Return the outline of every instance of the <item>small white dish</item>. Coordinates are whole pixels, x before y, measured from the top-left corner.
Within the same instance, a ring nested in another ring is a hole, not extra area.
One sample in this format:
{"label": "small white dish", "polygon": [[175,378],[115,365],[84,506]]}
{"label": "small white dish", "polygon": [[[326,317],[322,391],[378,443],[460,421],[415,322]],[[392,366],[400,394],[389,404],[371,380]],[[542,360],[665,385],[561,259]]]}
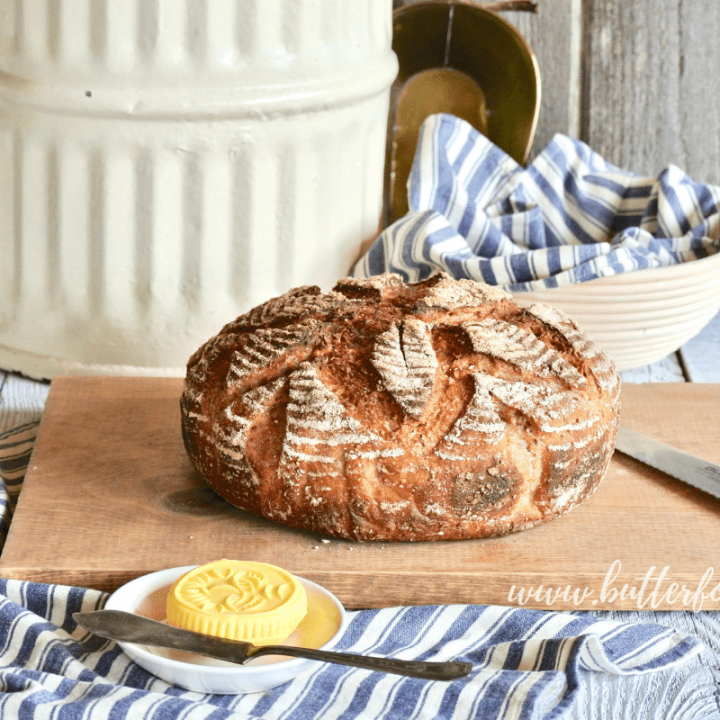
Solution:
{"label": "small white dish", "polygon": [[[196,692],[218,694],[240,694],[264,691],[290,681],[302,672],[317,666],[317,661],[276,656],[261,657],[244,665],[239,665],[172,650],[124,642],[119,645],[130,658],[146,670],[169,683]],[[306,579],[298,577],[306,590],[308,601],[308,611],[296,630],[283,644],[317,648],[330,649],[342,635],[347,625],[346,613],[340,601],[326,589]],[[154,572],[132,580],[115,591],[107,601],[105,608],[133,612],[162,622],[165,618],[165,605],[169,588],[176,579],[196,566],[185,566]]]}

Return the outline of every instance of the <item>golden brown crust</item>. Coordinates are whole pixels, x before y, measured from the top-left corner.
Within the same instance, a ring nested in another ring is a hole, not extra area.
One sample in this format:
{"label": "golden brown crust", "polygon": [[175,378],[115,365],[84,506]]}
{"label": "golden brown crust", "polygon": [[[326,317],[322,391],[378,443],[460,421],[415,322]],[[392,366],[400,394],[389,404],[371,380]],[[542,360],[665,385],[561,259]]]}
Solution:
{"label": "golden brown crust", "polygon": [[181,404],[184,440],[192,462],[211,487],[236,506],[287,525],[358,540],[427,540],[476,538],[507,533],[550,520],[580,503],[595,490],[607,468],[612,453],[619,408],[619,380],[611,361],[562,313],[540,304],[521,311],[507,293],[483,284],[437,275],[419,284],[404,284],[399,276],[390,274],[362,280],[347,277],[326,295],[314,287],[299,288],[271,300],[230,323],[191,357]]}

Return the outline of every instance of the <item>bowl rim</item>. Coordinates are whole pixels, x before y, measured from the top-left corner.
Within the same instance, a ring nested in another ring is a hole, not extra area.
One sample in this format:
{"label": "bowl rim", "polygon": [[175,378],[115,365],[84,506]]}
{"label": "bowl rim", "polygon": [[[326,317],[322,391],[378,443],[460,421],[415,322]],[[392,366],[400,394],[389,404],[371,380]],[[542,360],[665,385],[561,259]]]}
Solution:
{"label": "bowl rim", "polygon": [[[599,277],[583,282],[563,284],[555,287],[544,287],[526,291],[520,290],[508,290],[514,295],[529,295],[537,293],[556,293],[580,291],[591,294],[596,290],[601,294],[607,293],[607,286],[619,286],[626,285],[632,289],[639,290],[638,285],[642,285],[654,283],[665,283],[668,288],[672,288],[674,283],[691,281],[694,286],[702,279],[709,281],[716,281],[715,274],[720,264],[720,250],[704,257],[688,260],[670,265],[650,268],[645,268]],[[613,292],[618,289],[613,287]]]}
{"label": "bowl rim", "polygon": [[[129,653],[133,660],[137,657],[148,663],[161,664],[169,670],[193,671],[199,673],[211,672],[220,676],[235,676],[240,673],[249,678],[265,675],[276,665],[281,665],[284,672],[296,669],[301,670],[308,660],[304,658],[285,659],[277,662],[267,662],[260,665],[234,665],[230,667],[194,664],[156,654],[145,649],[142,644],[118,641],[121,648],[127,652],[126,645],[131,649]],[[127,605],[117,604],[138,585],[150,583],[146,595],[174,582],[181,575],[202,565],[202,563],[168,568],[145,574],[131,580],[115,590],[108,599],[105,605],[105,609],[127,610]],[[327,649],[333,646],[346,630],[348,623],[347,611],[337,597],[331,592],[319,584],[293,573],[296,578],[306,587],[326,596],[338,610],[340,621],[338,628],[329,640],[318,648]]]}

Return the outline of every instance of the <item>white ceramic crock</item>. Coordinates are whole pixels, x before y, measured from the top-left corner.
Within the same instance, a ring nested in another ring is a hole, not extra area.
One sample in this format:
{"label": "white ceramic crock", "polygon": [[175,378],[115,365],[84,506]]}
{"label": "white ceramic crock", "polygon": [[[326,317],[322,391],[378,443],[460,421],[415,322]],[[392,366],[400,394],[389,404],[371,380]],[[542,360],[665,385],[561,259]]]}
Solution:
{"label": "white ceramic crock", "polygon": [[227,322],[258,303],[300,284],[317,284],[326,290],[349,270],[363,243],[375,235],[380,218],[389,88],[398,68],[391,46],[392,0],[151,0],[129,3],[119,0],[76,0],[24,2],[0,0],[0,367],[43,377],[69,373],[181,375],[189,355]]}

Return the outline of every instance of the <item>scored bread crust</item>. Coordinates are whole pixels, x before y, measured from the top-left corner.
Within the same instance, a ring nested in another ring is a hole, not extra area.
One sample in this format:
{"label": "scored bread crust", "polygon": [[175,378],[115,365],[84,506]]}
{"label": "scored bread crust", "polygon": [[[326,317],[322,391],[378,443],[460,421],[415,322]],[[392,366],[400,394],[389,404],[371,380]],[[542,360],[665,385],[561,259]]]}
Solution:
{"label": "scored bread crust", "polygon": [[357,540],[407,541],[468,539],[505,534],[551,520],[581,503],[598,487],[612,455],[618,419],[620,382],[612,362],[563,313],[543,304],[520,309],[508,293],[484,284],[439,274],[417,284],[405,284],[399,275],[387,274],[364,279],[344,278],[327,294],[312,286],[300,287],[257,307],[227,325],[190,358],[181,405],[183,438],[191,461],[208,485],[235,506],[289,526]]}

